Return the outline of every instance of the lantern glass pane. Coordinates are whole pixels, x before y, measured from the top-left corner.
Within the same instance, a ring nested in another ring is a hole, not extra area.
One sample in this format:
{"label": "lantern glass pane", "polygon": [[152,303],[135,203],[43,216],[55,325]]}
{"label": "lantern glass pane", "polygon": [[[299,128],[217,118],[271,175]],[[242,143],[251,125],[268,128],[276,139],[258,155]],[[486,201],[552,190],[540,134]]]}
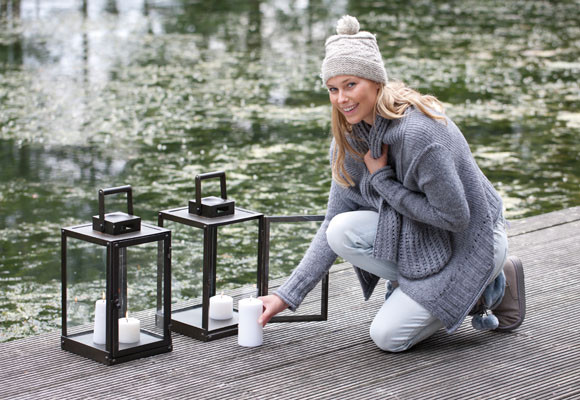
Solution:
{"label": "lantern glass pane", "polygon": [[321,221],[303,221],[299,222],[274,222],[270,224],[270,239],[269,266],[270,280],[275,280],[289,276],[294,269],[299,263],[305,254],[312,240],[322,223]]}
{"label": "lantern glass pane", "polygon": [[201,303],[201,299],[203,287],[203,230],[166,220],[164,226],[172,231],[172,303],[175,309],[179,309],[199,304]]}
{"label": "lantern glass pane", "polygon": [[[321,221],[302,221],[300,222],[275,222],[270,224],[269,274],[268,287],[268,293],[274,293],[279,286],[284,283],[286,279],[297,266],[306,252],[311,242],[322,223]],[[297,311],[284,310],[279,316],[292,316],[296,317],[302,315],[318,314],[320,311],[320,300],[322,293],[322,284],[320,281],[308,294]]]}
{"label": "lantern glass pane", "polygon": [[216,293],[224,292],[228,292],[234,297],[236,305],[239,299],[251,296],[258,297],[257,278],[258,256],[259,224],[257,220],[251,220],[235,224],[228,225],[220,227],[218,231],[218,241],[216,271]]}
{"label": "lantern glass pane", "polygon": [[106,247],[69,237],[67,241],[67,249],[66,308],[67,331],[69,335],[92,330],[95,316],[96,301],[102,298],[106,290]]}
{"label": "lantern glass pane", "polygon": [[[234,297],[236,306],[238,298],[257,296],[257,275],[259,224],[257,220],[252,220],[217,227],[216,271],[215,294],[223,293]],[[164,227],[172,230],[172,307],[174,311],[202,304],[203,286],[204,236],[205,230],[166,220]]]}
{"label": "lantern glass pane", "polygon": [[[127,317],[124,322],[131,322],[131,318],[139,320],[142,342],[145,334],[147,342],[163,339],[162,321],[163,299],[164,274],[163,267],[163,241],[157,241],[119,249],[119,267],[118,271],[120,308],[119,312],[120,320],[119,342],[123,341],[122,329],[123,317]],[[145,344],[141,342],[136,344]]]}

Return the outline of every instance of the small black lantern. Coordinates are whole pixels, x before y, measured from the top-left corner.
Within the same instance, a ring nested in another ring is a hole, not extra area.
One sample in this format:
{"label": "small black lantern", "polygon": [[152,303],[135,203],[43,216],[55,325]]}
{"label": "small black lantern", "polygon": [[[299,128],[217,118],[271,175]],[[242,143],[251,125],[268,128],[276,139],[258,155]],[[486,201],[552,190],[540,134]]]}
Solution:
{"label": "small black lantern", "polygon": [[[204,341],[212,340],[237,334],[238,315],[235,309],[231,320],[216,320],[209,318],[209,310],[210,298],[216,294],[217,246],[218,227],[257,219],[259,228],[258,239],[256,281],[257,295],[268,295],[270,226],[276,223],[290,223],[306,221],[322,221],[325,216],[290,216],[266,217],[261,213],[234,206],[234,201],[227,199],[225,172],[219,171],[196,176],[196,201],[190,201],[188,206],[159,212],[158,225],[162,227],[165,221],[170,221],[196,228],[203,229],[203,283],[201,304],[182,308],[172,311],[171,330]],[[272,322],[318,321],[327,319],[328,293],[328,273],[322,281],[320,314],[281,316],[273,318]],[[201,197],[201,181],[212,178],[220,178],[221,198],[213,197]]]}
{"label": "small black lantern", "polygon": [[[61,347],[65,350],[110,365],[165,352],[172,351],[170,324],[171,290],[171,232],[161,227],[142,223],[140,218],[133,214],[131,185],[99,190],[99,215],[93,217],[92,223],[62,228],[61,270],[62,278],[62,326]],[[118,193],[127,193],[127,212],[105,213],[105,196]]]}

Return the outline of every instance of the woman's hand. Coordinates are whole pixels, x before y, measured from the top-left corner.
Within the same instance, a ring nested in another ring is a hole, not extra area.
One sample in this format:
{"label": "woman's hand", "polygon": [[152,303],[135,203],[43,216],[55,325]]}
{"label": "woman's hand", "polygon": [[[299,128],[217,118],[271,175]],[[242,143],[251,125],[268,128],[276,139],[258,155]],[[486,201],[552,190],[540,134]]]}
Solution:
{"label": "woman's hand", "polygon": [[384,167],[387,165],[387,161],[388,145],[383,143],[382,148],[382,153],[380,157],[376,159],[373,158],[370,150],[365,154],[364,159],[365,164],[367,168],[371,174]]}
{"label": "woman's hand", "polygon": [[268,296],[259,297],[260,300],[262,300],[264,309],[262,314],[258,320],[258,321],[263,327],[269,322],[272,317],[289,307],[281,298],[275,295],[266,295]]}

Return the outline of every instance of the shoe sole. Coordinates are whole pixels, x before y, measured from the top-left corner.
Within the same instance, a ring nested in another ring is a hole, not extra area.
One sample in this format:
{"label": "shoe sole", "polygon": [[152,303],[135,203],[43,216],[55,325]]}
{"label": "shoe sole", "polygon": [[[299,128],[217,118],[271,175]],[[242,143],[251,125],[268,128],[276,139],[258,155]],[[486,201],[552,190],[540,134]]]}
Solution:
{"label": "shoe sole", "polygon": [[515,323],[511,325],[496,328],[495,331],[502,332],[508,332],[513,330],[519,327],[523,322],[525,318],[526,312],[525,287],[524,273],[523,269],[523,265],[521,261],[518,257],[512,256],[508,258],[514,266],[517,284],[518,304],[521,311],[520,315],[520,319]]}

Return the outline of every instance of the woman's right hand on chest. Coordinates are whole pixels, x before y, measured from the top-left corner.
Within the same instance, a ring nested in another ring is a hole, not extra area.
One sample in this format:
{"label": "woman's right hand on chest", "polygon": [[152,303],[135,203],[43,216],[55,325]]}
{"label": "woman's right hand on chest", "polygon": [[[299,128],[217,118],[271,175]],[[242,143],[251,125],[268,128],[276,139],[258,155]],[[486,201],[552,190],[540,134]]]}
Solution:
{"label": "woman's right hand on chest", "polygon": [[382,148],[382,152],[380,157],[376,159],[373,158],[370,150],[366,153],[363,159],[366,166],[370,173],[372,174],[378,170],[386,166],[387,164],[388,145],[383,143]]}

